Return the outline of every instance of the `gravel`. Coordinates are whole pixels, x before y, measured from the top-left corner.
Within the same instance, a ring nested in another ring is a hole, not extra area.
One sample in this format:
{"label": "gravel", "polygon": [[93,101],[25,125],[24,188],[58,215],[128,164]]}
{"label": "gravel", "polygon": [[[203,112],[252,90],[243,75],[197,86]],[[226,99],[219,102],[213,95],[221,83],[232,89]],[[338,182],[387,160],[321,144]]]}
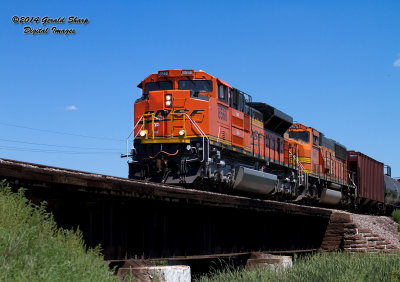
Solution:
{"label": "gravel", "polygon": [[393,244],[400,246],[400,232],[398,232],[398,224],[392,218],[385,216],[377,216],[367,215],[353,214],[353,222],[357,224],[361,228],[366,228],[370,229],[372,233],[378,234],[382,237],[389,241]]}

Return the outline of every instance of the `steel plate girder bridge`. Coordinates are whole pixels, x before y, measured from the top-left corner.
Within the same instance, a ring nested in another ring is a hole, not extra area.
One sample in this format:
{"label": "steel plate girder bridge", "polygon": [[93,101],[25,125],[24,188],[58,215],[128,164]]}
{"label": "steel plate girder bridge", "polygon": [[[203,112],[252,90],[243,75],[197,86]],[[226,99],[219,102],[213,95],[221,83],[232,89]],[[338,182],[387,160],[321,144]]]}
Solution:
{"label": "steel plate girder bridge", "polygon": [[80,228],[87,246],[95,247],[100,243],[106,260],[111,260],[203,257],[217,256],[226,256],[260,251],[274,253],[288,253],[313,251],[320,248],[327,228],[332,211],[327,209],[302,206],[293,204],[199,191],[174,186],[142,182],[121,178],[16,161],[0,159],[0,179],[6,179],[13,188],[23,187],[27,189],[26,195],[34,203],[47,202],[48,210],[52,212],[58,225],[65,228]]}

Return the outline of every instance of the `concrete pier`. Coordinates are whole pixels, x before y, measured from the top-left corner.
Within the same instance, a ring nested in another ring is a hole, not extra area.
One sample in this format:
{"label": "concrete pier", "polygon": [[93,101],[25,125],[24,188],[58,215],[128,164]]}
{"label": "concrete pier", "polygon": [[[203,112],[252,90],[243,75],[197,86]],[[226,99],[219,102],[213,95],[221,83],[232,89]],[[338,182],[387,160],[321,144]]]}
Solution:
{"label": "concrete pier", "polygon": [[117,276],[123,278],[129,275],[131,275],[136,279],[143,282],[159,281],[160,282],[191,282],[191,271],[189,266],[181,265],[177,265],[175,266],[144,266],[124,268],[120,268],[118,271]]}

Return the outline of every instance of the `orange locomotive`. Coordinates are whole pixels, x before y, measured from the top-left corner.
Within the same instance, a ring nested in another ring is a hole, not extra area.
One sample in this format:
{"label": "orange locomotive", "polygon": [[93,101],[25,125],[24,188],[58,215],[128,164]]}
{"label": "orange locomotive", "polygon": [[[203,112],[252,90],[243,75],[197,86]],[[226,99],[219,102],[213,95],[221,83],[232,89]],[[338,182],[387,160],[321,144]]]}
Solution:
{"label": "orange locomotive", "polygon": [[317,201],[324,204],[350,204],[349,196],[354,194],[354,185],[348,183],[348,175],[346,161],[346,149],[335,141],[325,138],[322,133],[300,124],[293,124],[292,117],[264,103],[253,102],[251,96],[231,86],[227,83],[202,71],[196,71],[189,69],[164,70],[149,76],[137,86],[142,89],[142,97],[135,102],[134,116],[135,126],[132,135],[134,139],[129,162],[129,177],[158,182],[179,184],[195,188],[223,191],[234,191],[267,195],[271,197],[302,201]]}

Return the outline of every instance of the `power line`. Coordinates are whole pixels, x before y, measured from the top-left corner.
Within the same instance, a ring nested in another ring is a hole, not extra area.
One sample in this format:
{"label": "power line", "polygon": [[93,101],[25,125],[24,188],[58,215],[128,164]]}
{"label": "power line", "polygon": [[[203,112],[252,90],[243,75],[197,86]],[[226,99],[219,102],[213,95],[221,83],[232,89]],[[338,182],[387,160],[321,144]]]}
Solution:
{"label": "power line", "polygon": [[42,149],[23,147],[2,146],[0,144],[0,149],[10,150],[15,151],[34,152],[41,153],[52,153],[69,154],[73,155],[82,154],[86,155],[87,154],[118,154],[121,152],[103,152],[105,151],[99,152],[88,152],[70,151],[56,150]]}
{"label": "power line", "polygon": [[111,141],[126,141],[122,139],[118,139],[103,137],[98,137],[86,135],[84,135],[72,133],[57,131],[42,129],[35,128],[24,126],[0,122],[0,125],[19,128],[26,129],[43,132],[51,133],[53,134],[66,135],[78,137],[95,139],[99,139]]}
{"label": "power line", "polygon": [[33,145],[44,146],[52,147],[67,148],[77,149],[94,150],[114,151],[116,150],[118,149],[101,148],[91,147],[67,146],[69,145],[58,145],[41,143],[29,142],[16,140],[8,139],[4,139],[0,138],[0,141],[10,142],[17,143]]}

